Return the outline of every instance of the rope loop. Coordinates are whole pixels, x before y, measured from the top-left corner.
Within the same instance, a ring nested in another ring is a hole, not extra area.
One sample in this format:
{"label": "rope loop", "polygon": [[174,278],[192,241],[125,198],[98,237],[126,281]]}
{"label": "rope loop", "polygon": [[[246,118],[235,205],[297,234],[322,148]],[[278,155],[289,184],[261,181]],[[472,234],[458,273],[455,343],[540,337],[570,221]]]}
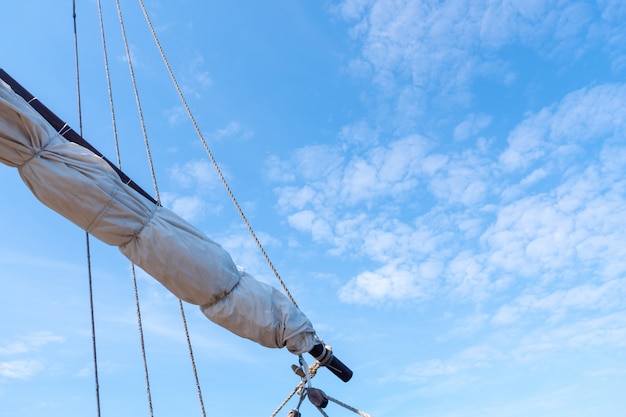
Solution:
{"label": "rope loop", "polygon": [[[296,407],[290,410],[286,417],[302,417],[300,410],[302,404],[305,398],[308,398],[312,404],[323,416],[328,417],[327,413],[323,410],[332,402],[357,414],[362,417],[372,417],[371,415],[328,395],[320,389],[312,387],[311,382],[312,378],[316,375],[318,369],[323,366],[318,359],[311,366],[307,366],[306,360],[300,355],[299,360],[300,366],[292,365],[292,369],[296,375],[300,377],[301,381],[284,400],[270,417],[275,417],[286,405],[294,395],[299,394],[299,401]],[[327,345],[328,351],[332,350]]]}

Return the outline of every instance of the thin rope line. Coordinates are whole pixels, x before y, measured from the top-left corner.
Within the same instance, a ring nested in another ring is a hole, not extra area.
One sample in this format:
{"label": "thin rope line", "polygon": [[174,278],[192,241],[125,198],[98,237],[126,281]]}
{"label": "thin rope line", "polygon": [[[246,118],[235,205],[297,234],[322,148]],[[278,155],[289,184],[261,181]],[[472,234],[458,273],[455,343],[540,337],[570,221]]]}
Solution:
{"label": "thin rope line", "polygon": [[[95,319],[95,312],[93,296],[93,283],[91,262],[90,243],[89,233],[85,233],[86,250],[89,298],[90,304],[90,314],[92,338],[92,342],[93,358],[95,389],[97,416],[100,417],[101,413],[98,366]],[[72,6],[74,41],[75,67],[76,79],[77,101],[79,124],[79,131],[82,137],[83,126],[82,121],[81,89],[80,84],[79,57],[77,22],[76,2],[73,0]]]}
{"label": "thin rope line", "polygon": [[285,284],[250,224],[235,197],[212,153],[189,107],[182,91],[175,77],[158,38],[142,0],[139,0],[140,5],[155,42],[172,81],[176,89],[180,99],[203,146],[228,194],[247,228],[257,245],[269,266],[293,305],[298,309],[298,305]]}
{"label": "thin rope line", "polygon": [[324,417],[328,417],[328,416],[322,408],[318,407],[316,407]]}
{"label": "thin rope line", "polygon": [[[151,155],[148,136],[146,131],[145,124],[141,107],[138,90],[133,69],[132,60],[124,27],[122,12],[119,0],[116,0],[117,10],[128,60],[131,77],[134,90],[139,115],[141,122],[145,145],[157,202],[160,206],[160,197],[155,173],[153,160]],[[191,364],[198,395],[202,416],[206,417],[204,402],[193,351],[190,335],[182,301],[179,298],[179,306],[190,357]],[[142,351],[144,355],[144,359],[146,378],[148,377],[147,364],[145,357],[145,350],[143,342],[143,332],[142,335]],[[136,280],[133,278],[135,285],[135,293],[137,294]],[[139,306],[137,297],[137,309],[139,314]],[[133,277],[134,275],[134,264],[133,266]],[[151,414],[152,412],[152,404],[151,406]]]}
{"label": "thin rope line", "polygon": [[187,323],[186,316],[184,311],[184,307],[182,302],[179,298],[179,305],[184,328],[191,362],[198,395],[201,409],[202,416],[206,417],[206,413],[204,405],[203,398],[195,361],[194,357],[193,350]]}
{"label": "thin rope line", "polygon": [[99,387],[98,362],[97,355],[96,330],[95,323],[95,316],[93,294],[93,288],[91,267],[90,238],[88,233],[85,233],[86,241],[87,262],[88,266],[90,310],[91,314],[91,327],[92,335],[93,357],[94,369],[95,385],[97,409],[97,416],[99,417],[101,414]]}
{"label": "thin rope line", "polygon": [[[275,417],[284,407],[291,399],[296,393],[300,392],[306,388],[304,380],[302,380],[292,391],[285,399],[277,408],[270,417]],[[313,364],[308,367],[308,371],[309,375],[307,379],[310,382],[316,375],[321,365],[320,365],[319,361],[315,361]]]}
{"label": "thin rope line", "polygon": [[141,312],[138,291],[136,275],[135,265],[131,264],[132,277],[136,306],[136,314],[137,314],[141,348],[143,362],[144,368],[144,372],[146,384],[147,396],[150,414],[151,417],[154,415],[153,411],[153,407],[149,377],[145,345],[144,334],[142,324]]}
{"label": "thin rope line", "polygon": [[[134,295],[135,299],[136,313],[143,365],[147,399],[150,416],[154,415],[153,405],[150,382],[143,326],[136,275],[135,265],[131,262],[131,269]],[[108,63],[108,50],[106,43],[104,24],[102,9],[100,0],[97,1],[103,50],[106,77],[114,136],[118,168],[121,168],[121,157],[117,132],[116,118],[113,99],[111,78]],[[127,53],[131,75],[135,89],[137,104],[141,115],[141,109],[134,81],[134,75],[129,51],[124,29],[123,22],[118,1],[118,13]],[[144,138],[146,141],[145,126],[141,117],[142,126],[144,133]],[[152,173],[153,182],[156,190],[156,181],[153,170]],[[148,144],[146,144],[149,160],[151,160]],[[157,201],[158,199],[158,190],[157,192]]]}
{"label": "thin rope line", "polygon": [[122,170],[121,157],[118,136],[116,118],[113,97],[108,57],[108,50],[106,42],[102,9],[101,4],[101,0],[98,0],[97,4],[98,8],[100,28],[103,52],[103,55],[107,84],[109,103],[111,114],[114,142],[116,151],[117,163],[119,169]]}
{"label": "thin rope line", "polygon": [[76,5],[75,0],[73,0],[73,18],[74,40],[75,66],[76,79],[77,93],[77,102],[79,125],[79,131],[82,137],[83,130],[82,119],[81,91],[80,84],[79,62],[78,41],[77,22]]}
{"label": "thin rope line", "polygon": [[133,67],[131,54],[125,29],[119,0],[116,0],[118,15],[128,62],[129,69],[139,116],[144,140],[145,148],[147,153],[153,185],[155,192],[155,196],[159,206],[160,204],[160,199],[154,166],[151,153],[144,119],[135,76]]}
{"label": "thin rope line", "polygon": [[341,401],[326,395],[326,398],[330,401],[334,402],[339,405],[363,417],[372,417],[367,413],[363,411],[357,409]]}
{"label": "thin rope line", "polygon": [[270,417],[275,417],[284,407],[291,399],[302,387],[302,385],[298,385],[285,399],[277,408],[272,414]]}

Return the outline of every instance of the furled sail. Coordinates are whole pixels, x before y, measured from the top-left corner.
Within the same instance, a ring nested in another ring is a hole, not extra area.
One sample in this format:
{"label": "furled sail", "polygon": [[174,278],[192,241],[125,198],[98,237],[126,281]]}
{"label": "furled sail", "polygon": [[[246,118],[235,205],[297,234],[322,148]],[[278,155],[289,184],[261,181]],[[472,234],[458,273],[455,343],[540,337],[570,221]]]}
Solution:
{"label": "furled sail", "polygon": [[[309,352],[319,344],[312,325],[305,315],[289,301],[283,293],[239,270],[223,248],[171,211],[157,204],[144,192],[128,183],[121,173],[92,148],[67,140],[60,129],[54,127],[20,95],[16,93],[18,84],[0,69],[0,162],[17,168],[22,179],[40,201],[105,243],[118,247],[123,254],[157,280],[182,300],[199,306],[209,319],[238,335],[255,341],[266,347],[287,347],[294,355]],[[77,138],[85,141],[72,131]]]}

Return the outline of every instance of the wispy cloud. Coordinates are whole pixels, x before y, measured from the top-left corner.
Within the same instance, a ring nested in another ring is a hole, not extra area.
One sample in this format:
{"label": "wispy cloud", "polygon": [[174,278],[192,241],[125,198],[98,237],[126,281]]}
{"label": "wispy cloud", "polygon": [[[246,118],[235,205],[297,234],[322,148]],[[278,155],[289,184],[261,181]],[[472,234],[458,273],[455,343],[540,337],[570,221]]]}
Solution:
{"label": "wispy cloud", "polygon": [[0,376],[5,378],[18,379],[27,379],[35,374],[41,370],[43,366],[39,361],[35,360],[13,360],[15,361],[0,362]]}
{"label": "wispy cloud", "polygon": [[250,139],[254,136],[254,132],[250,129],[244,126],[238,121],[231,121],[226,126],[217,129],[211,133],[211,137],[217,140],[236,140],[245,141]]}
{"label": "wispy cloud", "polygon": [[472,113],[467,116],[465,120],[458,125],[454,130],[454,140],[463,141],[471,137],[475,137],[480,131],[489,125],[492,121],[492,117],[487,115],[481,114],[476,114]]}
{"label": "wispy cloud", "polygon": [[61,343],[65,341],[63,337],[47,332],[41,332],[28,335],[15,340],[7,341],[3,341],[0,345],[0,355],[7,356],[28,353],[38,350],[51,343]]}
{"label": "wispy cloud", "polygon": [[[294,175],[307,181],[305,185],[278,187],[279,201],[293,228],[310,233],[316,241],[332,244],[332,253],[359,253],[364,257],[382,262],[380,269],[363,273],[348,283],[341,293],[342,300],[356,302],[369,302],[397,297],[420,298],[432,291],[424,291],[422,282],[430,283],[434,271],[441,275],[440,290],[463,297],[485,297],[508,287],[507,274],[520,274],[542,283],[568,276],[575,280],[591,273],[597,280],[610,279],[625,270],[619,236],[626,232],[619,220],[626,206],[622,193],[624,168],[617,162],[625,151],[618,139],[622,135],[626,94],[624,87],[610,85],[576,91],[559,102],[529,116],[510,132],[507,147],[499,154],[485,154],[479,150],[464,150],[443,155],[430,151],[427,139],[413,136],[390,142],[388,146],[376,146],[362,154],[351,156],[340,147],[299,149],[287,164],[304,167]],[[318,161],[318,172],[306,168],[309,160]]]}
{"label": "wispy cloud", "polygon": [[207,213],[218,213],[221,209],[221,204],[215,204],[206,197],[221,184],[212,165],[207,160],[191,160],[182,165],[174,165],[169,172],[173,187],[169,187],[173,190],[162,194],[162,201],[164,205],[170,208],[180,216],[189,221],[197,220]]}
{"label": "wispy cloud", "polygon": [[213,188],[220,183],[211,164],[205,160],[191,160],[182,165],[174,165],[170,170],[171,177],[177,186],[188,189],[206,189]]}
{"label": "wispy cloud", "polygon": [[558,321],[571,312],[582,310],[599,310],[611,311],[618,308],[626,290],[624,279],[615,279],[604,283],[596,284],[582,284],[566,289],[559,289],[549,293],[530,293],[521,295],[510,303],[499,308],[491,321],[497,325],[505,325],[515,322],[530,320],[538,315],[544,316],[546,321]]}
{"label": "wispy cloud", "polygon": [[[259,280],[274,284],[276,283],[276,279],[274,278],[268,265],[256,243],[247,230],[242,227],[230,230],[226,233],[216,238],[220,243],[231,255],[235,263]],[[261,231],[256,231],[255,233],[265,249],[270,250],[275,250],[281,246],[281,241]]]}
{"label": "wispy cloud", "polygon": [[203,91],[209,88],[213,85],[213,80],[210,73],[206,68],[204,57],[200,53],[196,52],[187,59],[186,66],[182,80],[182,88],[185,95],[200,99]]}
{"label": "wispy cloud", "polygon": [[[598,4],[547,0],[528,2],[493,2],[487,1],[465,2],[444,1],[434,5],[418,1],[362,0],[346,0],[335,9],[339,15],[354,23],[352,35],[362,42],[362,53],[352,68],[371,68],[371,75],[382,88],[396,92],[409,85],[455,100],[468,94],[467,86],[475,77],[487,74],[498,77],[504,82],[509,74],[507,63],[492,53],[509,44],[520,43],[534,49],[545,56],[561,56],[575,41],[578,54],[603,45],[603,41],[614,40],[618,35],[615,15],[624,14],[614,2],[602,2]],[[590,24],[591,15],[603,15],[606,24],[600,27]],[[625,48],[619,46],[615,61],[620,61]],[[578,59],[578,55],[567,59]]]}
{"label": "wispy cloud", "polygon": [[18,339],[5,341],[0,342],[0,358],[7,357],[11,359],[4,361],[0,360],[0,377],[11,379],[27,379],[44,369],[44,364],[39,360],[34,358],[28,357],[37,353],[50,344],[55,343],[64,343],[66,339],[48,332],[41,332],[23,336]]}
{"label": "wispy cloud", "polygon": [[[583,89],[569,94],[564,100],[529,117],[517,126],[508,137],[509,148],[499,158],[504,170],[514,170],[531,166],[538,161],[554,169],[560,170],[578,155],[587,151],[584,147],[603,144],[604,140],[624,132],[625,128],[624,115],[625,117],[626,85],[604,85],[589,89]],[[554,159],[546,161],[545,155],[549,155]]]}
{"label": "wispy cloud", "polygon": [[[624,325],[626,317],[623,313],[613,313],[603,316],[570,320],[558,323],[535,323],[531,326],[513,327],[501,333],[493,332],[483,337],[482,343],[466,346],[451,354],[438,359],[430,359],[408,364],[402,372],[389,376],[389,378],[407,382],[438,385],[445,381],[462,381],[462,385],[471,382],[470,375],[478,369],[505,366],[510,369],[527,366],[528,363],[551,358],[554,354],[568,350],[592,351],[599,348],[624,348],[626,332]],[[618,368],[616,372],[624,372]]]}

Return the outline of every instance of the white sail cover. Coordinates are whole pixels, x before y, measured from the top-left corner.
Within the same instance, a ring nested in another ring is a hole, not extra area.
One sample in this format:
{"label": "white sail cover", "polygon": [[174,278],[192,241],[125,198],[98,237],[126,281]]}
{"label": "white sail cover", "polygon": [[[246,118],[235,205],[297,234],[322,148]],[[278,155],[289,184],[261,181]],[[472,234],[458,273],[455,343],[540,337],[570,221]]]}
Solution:
{"label": "white sail cover", "polygon": [[105,243],[118,247],[123,254],[157,280],[182,300],[199,306],[209,319],[238,335],[255,341],[264,346],[280,348],[286,346],[294,355],[310,351],[315,344],[314,329],[305,315],[274,287],[258,281],[236,267],[228,253],[220,246],[173,212],[152,202],[124,183],[108,163],[88,149],[65,139],[36,111],[0,79],[0,162],[17,168],[22,179],[40,201]]}

